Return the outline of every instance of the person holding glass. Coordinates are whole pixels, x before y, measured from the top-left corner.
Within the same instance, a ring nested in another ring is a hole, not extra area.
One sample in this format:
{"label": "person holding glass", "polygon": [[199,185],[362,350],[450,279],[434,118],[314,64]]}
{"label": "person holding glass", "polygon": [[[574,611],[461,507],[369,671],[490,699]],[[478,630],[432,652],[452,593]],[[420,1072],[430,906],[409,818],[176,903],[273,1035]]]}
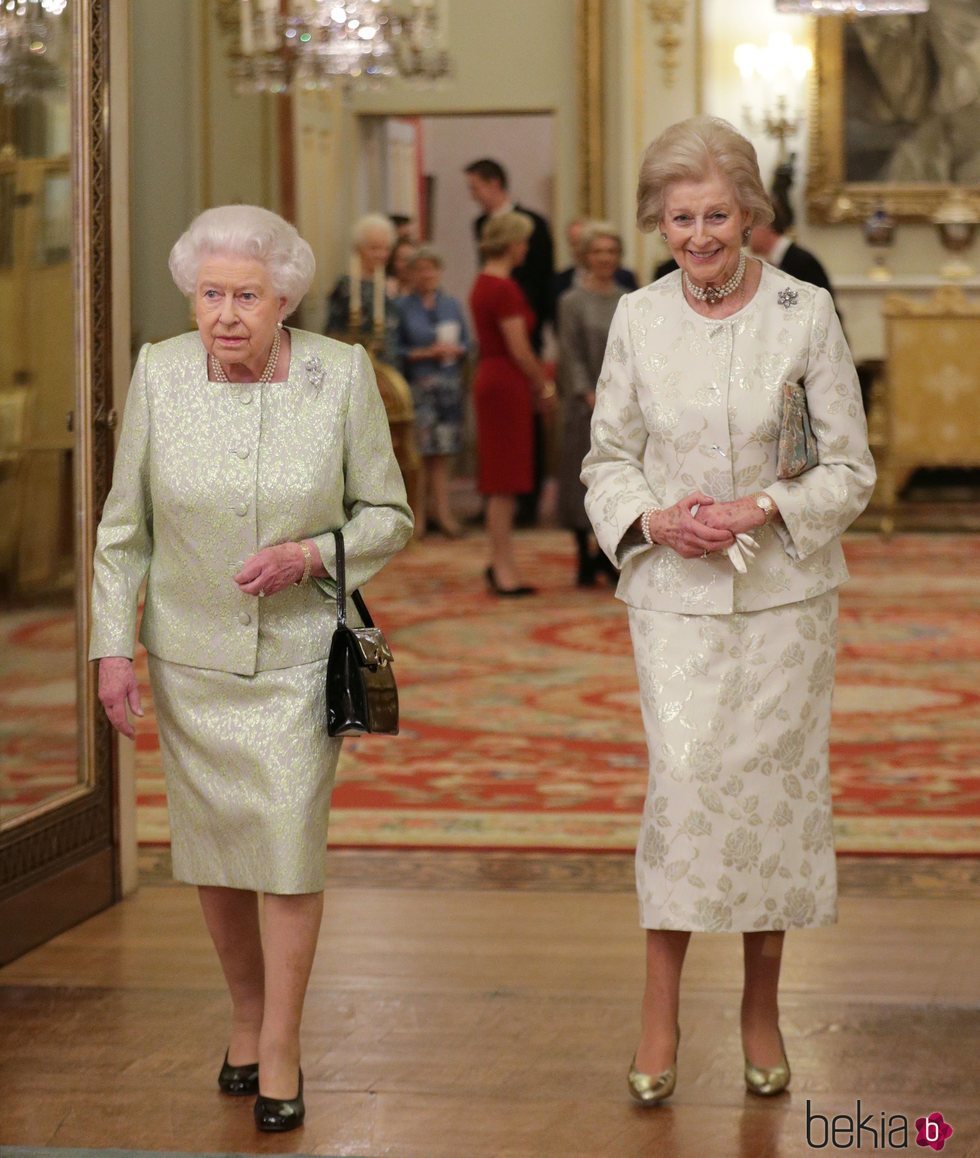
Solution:
{"label": "person holding glass", "polygon": [[400,355],[413,396],[417,444],[423,465],[416,493],[416,537],[422,537],[429,528],[429,514],[436,529],[449,538],[458,538],[463,532],[451,509],[450,486],[452,460],[461,450],[463,418],[463,375],[469,340],[464,313],[459,302],[440,288],[444,260],[434,248],[422,246],[409,259],[407,272],[413,290],[398,299]]}

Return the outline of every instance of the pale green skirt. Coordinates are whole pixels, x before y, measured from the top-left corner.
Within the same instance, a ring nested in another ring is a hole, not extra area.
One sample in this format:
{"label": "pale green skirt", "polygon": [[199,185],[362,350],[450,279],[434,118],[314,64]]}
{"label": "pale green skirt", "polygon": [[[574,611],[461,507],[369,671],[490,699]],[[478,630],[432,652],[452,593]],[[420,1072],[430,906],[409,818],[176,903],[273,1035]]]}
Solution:
{"label": "pale green skirt", "polygon": [[331,795],[341,742],[327,736],[325,717],[325,660],[246,676],[170,663],[150,655],[149,665],[168,800],[174,877],[190,883],[282,894],[316,893],[324,888],[326,840]]}

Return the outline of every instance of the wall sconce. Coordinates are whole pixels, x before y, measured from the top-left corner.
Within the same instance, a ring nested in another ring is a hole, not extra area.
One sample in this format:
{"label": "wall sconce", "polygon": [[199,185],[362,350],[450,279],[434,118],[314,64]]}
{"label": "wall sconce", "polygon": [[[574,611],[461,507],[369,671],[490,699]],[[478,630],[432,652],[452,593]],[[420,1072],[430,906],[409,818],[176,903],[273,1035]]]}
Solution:
{"label": "wall sconce", "polygon": [[799,129],[803,120],[799,97],[807,76],[813,67],[813,55],[808,47],[795,44],[787,32],[772,32],[765,47],[743,42],[734,49],[734,60],[750,97],[743,107],[744,120],[750,132],[763,132],[778,142],[777,165],[786,161],[788,151],[786,143]]}
{"label": "wall sconce", "polygon": [[657,42],[662,52],[662,67],[665,87],[672,87],[678,63],[678,55],[681,44],[680,30],[685,19],[687,4],[687,0],[648,0],[651,19],[660,27],[661,32]]}

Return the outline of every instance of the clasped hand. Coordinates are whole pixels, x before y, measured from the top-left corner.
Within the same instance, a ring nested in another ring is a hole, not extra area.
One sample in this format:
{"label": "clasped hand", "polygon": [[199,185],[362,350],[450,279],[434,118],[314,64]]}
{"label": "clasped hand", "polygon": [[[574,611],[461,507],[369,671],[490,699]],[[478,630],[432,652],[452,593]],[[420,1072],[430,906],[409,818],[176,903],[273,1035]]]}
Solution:
{"label": "clasped hand", "polygon": [[305,560],[302,549],[298,542],[288,542],[264,548],[246,560],[241,569],[233,578],[243,593],[263,597],[270,596],[301,580],[304,572]]}
{"label": "clasped hand", "polygon": [[765,521],[764,514],[751,498],[722,502],[696,491],[664,511],[665,525],[656,537],[685,558],[692,558],[715,552],[728,551],[736,542],[736,536],[748,532]]}

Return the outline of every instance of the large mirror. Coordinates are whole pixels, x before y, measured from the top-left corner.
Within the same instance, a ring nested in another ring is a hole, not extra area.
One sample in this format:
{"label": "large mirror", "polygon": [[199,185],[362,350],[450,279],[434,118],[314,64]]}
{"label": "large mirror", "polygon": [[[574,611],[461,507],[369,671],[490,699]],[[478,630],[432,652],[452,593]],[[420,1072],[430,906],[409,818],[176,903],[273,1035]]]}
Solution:
{"label": "large mirror", "polygon": [[71,118],[71,15],[65,5],[25,5],[27,12],[0,12],[0,325],[5,338],[0,344],[0,693],[0,824],[9,825],[84,783],[86,774],[78,753],[76,656],[78,628],[74,603],[76,568],[75,519],[75,434],[71,428],[75,405],[74,295],[72,257]]}
{"label": "large mirror", "polygon": [[108,81],[108,20],[104,0],[19,0],[0,4],[0,665],[0,962],[102,906],[115,896],[111,744],[107,727],[97,716],[93,672],[85,660],[93,530],[106,488],[111,457],[109,356]]}

